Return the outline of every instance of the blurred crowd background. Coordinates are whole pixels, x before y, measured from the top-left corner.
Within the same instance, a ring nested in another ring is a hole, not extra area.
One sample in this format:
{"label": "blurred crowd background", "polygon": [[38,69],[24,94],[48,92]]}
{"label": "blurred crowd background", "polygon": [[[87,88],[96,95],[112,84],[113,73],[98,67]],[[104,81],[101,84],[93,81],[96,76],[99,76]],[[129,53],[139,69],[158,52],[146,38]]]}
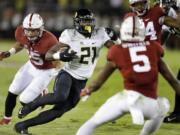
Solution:
{"label": "blurred crowd background", "polygon": [[[96,20],[96,25],[99,26],[110,27],[116,30],[117,30],[117,25],[120,25],[123,17],[126,12],[130,11],[130,9],[128,3],[129,0],[0,0],[0,40],[3,39],[14,40],[14,32],[17,26],[22,24],[23,19],[28,13],[35,12],[39,13],[43,18],[45,23],[45,28],[50,31],[58,37],[62,31],[62,30],[66,28],[73,27],[73,18],[75,10],[79,9],[80,8],[88,8],[94,13]],[[179,38],[173,37],[172,36],[172,41],[170,41],[171,44],[175,41],[174,45],[170,45],[170,48],[174,48],[174,46],[178,46],[179,49]],[[154,1],[156,0],[150,0],[152,1],[150,2]]]}
{"label": "blurred crowd background", "polygon": [[120,24],[121,19],[125,12],[127,12],[128,8],[123,4],[123,0],[0,0],[0,38],[6,39],[13,38],[14,38],[14,34],[11,34],[15,31],[16,26],[22,24],[23,19],[28,13],[35,12],[39,13],[44,19],[45,23],[45,27],[46,29],[51,31],[52,32],[57,36],[59,36],[59,33],[65,28],[74,26],[73,25],[73,21],[72,17],[74,16],[74,11],[78,9],[79,8],[88,8],[92,10],[96,18],[96,22],[97,26],[104,26],[113,27],[119,24]]}

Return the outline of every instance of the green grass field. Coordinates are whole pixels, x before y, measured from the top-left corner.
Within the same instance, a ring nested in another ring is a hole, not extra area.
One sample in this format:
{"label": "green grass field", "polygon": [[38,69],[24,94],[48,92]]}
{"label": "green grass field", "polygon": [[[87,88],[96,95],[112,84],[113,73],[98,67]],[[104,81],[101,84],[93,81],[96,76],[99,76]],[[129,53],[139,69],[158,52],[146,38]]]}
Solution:
{"label": "green grass field", "polygon": [[[118,91],[122,90],[122,80],[119,74],[119,72],[115,72],[103,86],[100,90],[92,95],[87,102],[80,102],[74,109],[70,111],[65,114],[60,118],[47,124],[42,125],[30,128],[29,131],[36,135],[74,135],[79,127],[88,119],[89,119],[100,106],[102,104],[106,101],[106,99],[113,95]],[[8,88],[15,74],[19,68],[28,58],[28,57],[25,51],[22,52],[12,57],[0,62],[0,114],[2,118],[4,111],[4,105],[7,92],[8,92]],[[138,135],[140,131],[141,126],[132,125],[130,115],[127,115],[117,121],[116,124],[109,123],[101,127],[96,130],[95,135]],[[170,51],[166,50],[164,59],[169,65],[172,69],[175,74],[177,74],[180,64],[179,60],[180,56],[180,52],[176,51]],[[159,86],[159,95],[164,96],[168,98],[171,104],[171,112],[174,105],[174,93],[169,85],[164,80],[160,75]],[[156,134],[157,135],[180,135],[180,124],[163,124]],[[11,125],[5,126],[0,127],[0,135],[15,135],[17,134],[13,131],[13,127],[16,122],[21,121],[17,117],[18,109],[21,107],[18,101],[16,108],[14,111],[13,120]],[[100,70],[105,62],[106,48],[101,52],[101,56],[98,64],[93,76],[89,81],[96,76],[96,75]],[[14,42],[6,41],[0,41],[0,52],[8,49],[12,46]],[[37,115],[41,110],[37,110],[30,115],[29,114],[27,118]],[[53,80],[49,87],[51,91],[53,84]]]}

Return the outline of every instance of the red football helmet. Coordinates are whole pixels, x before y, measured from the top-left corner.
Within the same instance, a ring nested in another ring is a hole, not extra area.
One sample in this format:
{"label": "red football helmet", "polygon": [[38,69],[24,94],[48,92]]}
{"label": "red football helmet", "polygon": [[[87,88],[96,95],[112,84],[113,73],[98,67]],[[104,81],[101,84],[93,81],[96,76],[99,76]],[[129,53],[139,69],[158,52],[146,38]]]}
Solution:
{"label": "red football helmet", "polygon": [[133,12],[135,12],[138,16],[142,16],[146,13],[149,8],[149,1],[147,0],[129,0],[130,6]]}

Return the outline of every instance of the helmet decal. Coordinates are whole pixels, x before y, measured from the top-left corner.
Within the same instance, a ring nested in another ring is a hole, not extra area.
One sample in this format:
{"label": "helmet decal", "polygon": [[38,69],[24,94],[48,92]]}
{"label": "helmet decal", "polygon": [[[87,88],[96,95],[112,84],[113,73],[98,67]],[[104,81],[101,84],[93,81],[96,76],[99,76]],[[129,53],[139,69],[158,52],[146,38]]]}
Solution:
{"label": "helmet decal", "polygon": [[90,37],[94,29],[95,25],[95,21],[93,13],[91,11],[87,9],[80,9],[76,11],[74,17],[74,26],[77,31],[85,36],[89,37],[89,35]]}
{"label": "helmet decal", "polygon": [[31,23],[33,15],[33,13],[32,13],[29,19],[29,27],[31,27]]}

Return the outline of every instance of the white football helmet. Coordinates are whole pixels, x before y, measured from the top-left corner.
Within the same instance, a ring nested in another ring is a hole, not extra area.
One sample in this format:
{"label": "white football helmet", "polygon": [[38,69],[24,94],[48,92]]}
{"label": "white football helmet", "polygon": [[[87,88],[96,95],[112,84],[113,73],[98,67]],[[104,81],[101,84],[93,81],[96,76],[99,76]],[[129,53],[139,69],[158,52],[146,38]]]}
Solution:
{"label": "white football helmet", "polygon": [[130,16],[128,17],[123,21],[121,25],[120,32],[121,40],[125,42],[139,42],[144,41],[145,37],[145,26],[143,22],[139,17],[135,16]]}
{"label": "white football helmet", "polygon": [[42,36],[43,31],[44,27],[44,22],[42,18],[39,14],[35,13],[31,13],[29,14],[25,17],[23,21],[23,25],[25,36],[27,36],[28,40],[33,41],[37,40],[38,38]]}
{"label": "white football helmet", "polygon": [[132,10],[134,12],[139,16],[141,16],[145,15],[145,14],[149,8],[150,6],[149,7],[150,3],[149,5],[149,0],[129,0],[129,3]]}

